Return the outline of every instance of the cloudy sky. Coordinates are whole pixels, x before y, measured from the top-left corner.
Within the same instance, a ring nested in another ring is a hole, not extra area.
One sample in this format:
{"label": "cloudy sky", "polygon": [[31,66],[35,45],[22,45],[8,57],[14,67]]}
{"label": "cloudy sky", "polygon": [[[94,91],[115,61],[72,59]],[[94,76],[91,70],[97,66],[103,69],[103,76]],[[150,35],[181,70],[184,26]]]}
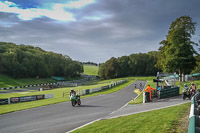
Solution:
{"label": "cloudy sky", "polygon": [[194,22],[197,22],[196,33],[193,37],[194,41],[198,42],[200,33],[200,0],[0,0],[0,41],[12,42],[18,44],[32,45],[35,46],[40,47],[45,50],[63,54],[64,55],[69,55],[72,59],[85,62],[88,61],[92,61],[98,63],[104,62],[112,57],[118,57],[134,53],[145,52],[156,50],[159,48],[159,42],[165,39],[170,25],[178,17],[185,15],[192,17]]}

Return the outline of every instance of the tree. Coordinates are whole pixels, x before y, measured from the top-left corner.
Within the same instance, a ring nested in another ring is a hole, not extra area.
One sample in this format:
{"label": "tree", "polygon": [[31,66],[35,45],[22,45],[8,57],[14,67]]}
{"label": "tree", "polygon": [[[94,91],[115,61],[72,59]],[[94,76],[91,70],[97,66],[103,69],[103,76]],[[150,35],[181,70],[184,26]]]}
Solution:
{"label": "tree", "polygon": [[130,67],[128,63],[129,61],[129,57],[127,56],[123,56],[117,59],[118,65],[118,70],[117,68],[116,73],[117,77],[121,77],[128,76],[130,73]]}
{"label": "tree", "polygon": [[117,59],[113,57],[104,63],[99,66],[99,76],[104,79],[114,78],[118,77],[133,76],[151,76],[156,75],[157,70],[155,66],[157,59],[158,52],[156,51],[152,51],[148,53],[131,54],[130,56],[124,56],[117,58]]}
{"label": "tree", "polygon": [[166,40],[161,41],[160,44],[162,45],[159,49],[159,59],[157,63],[157,67],[159,67],[165,72],[177,72],[181,75],[182,74],[190,73],[192,71],[196,64],[195,63],[195,59],[194,55],[198,53],[194,50],[193,45],[198,45],[192,41],[191,40],[192,35],[194,35],[195,31],[195,27],[196,23],[192,22],[192,18],[188,16],[182,16],[178,18],[171,24],[168,33]]}
{"label": "tree", "polygon": [[36,47],[25,45],[17,45],[12,43],[0,42],[0,73],[6,74],[12,77],[17,78],[34,78],[37,76],[41,77],[60,76],[72,77],[79,76],[83,71],[83,67],[81,63],[76,61],[74,61],[68,56],[64,56],[61,54],[50,52],[45,51],[38,47]]}

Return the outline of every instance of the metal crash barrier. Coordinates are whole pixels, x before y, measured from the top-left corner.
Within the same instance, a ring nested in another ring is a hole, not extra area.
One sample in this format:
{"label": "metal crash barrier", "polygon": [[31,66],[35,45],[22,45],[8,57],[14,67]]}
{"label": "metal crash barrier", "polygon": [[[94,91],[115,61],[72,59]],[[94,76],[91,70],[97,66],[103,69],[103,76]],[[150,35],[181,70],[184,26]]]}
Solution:
{"label": "metal crash barrier", "polygon": [[200,110],[199,112],[200,108],[200,92],[196,93],[198,94],[195,94],[191,100],[191,107],[190,111],[189,122],[188,133],[200,133]]}

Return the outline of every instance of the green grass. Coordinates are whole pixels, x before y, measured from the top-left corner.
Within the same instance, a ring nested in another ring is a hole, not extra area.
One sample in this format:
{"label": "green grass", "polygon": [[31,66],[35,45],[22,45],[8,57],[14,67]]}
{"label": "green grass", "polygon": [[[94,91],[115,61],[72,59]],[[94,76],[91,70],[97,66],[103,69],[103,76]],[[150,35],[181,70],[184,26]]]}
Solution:
{"label": "green grass", "polygon": [[98,71],[99,67],[94,65],[84,65],[84,74],[91,75],[98,75]]}
{"label": "green grass", "polygon": [[[186,103],[188,104],[183,104],[181,105],[163,109],[136,114],[117,118],[105,120],[101,120],[82,128],[75,131],[72,133],[91,133],[95,132],[102,133],[112,133],[110,132],[117,133],[124,133],[122,132],[129,133],[136,133],[134,132],[141,133],[154,133],[179,132],[179,129],[182,128],[180,123],[181,123],[180,119],[185,116],[188,112],[188,108],[190,107],[190,103]],[[183,131],[187,133],[187,130]]]}
{"label": "green grass", "polygon": [[[47,90],[42,92],[36,91],[38,92],[27,92],[27,94],[17,93],[2,94],[1,93],[0,98],[4,99],[3,98],[17,97],[24,96],[36,95],[45,94],[54,94],[54,98],[41,100],[29,102],[20,103],[5,105],[0,105],[0,114],[16,111],[21,110],[37,107],[46,105],[58,103],[62,102],[69,101],[69,97],[68,96],[63,97],[63,92],[68,93],[70,92],[71,88],[72,87],[68,87],[66,88],[62,88],[51,90]],[[89,97],[94,96],[101,94],[106,94],[110,93],[115,92],[127,86],[133,82],[134,80],[134,78],[130,78],[128,81],[120,85],[113,87],[109,89],[98,92],[83,96],[81,98]],[[96,82],[96,84],[94,85],[84,86],[74,87],[75,90],[80,90],[97,88],[103,86],[111,84],[112,81],[118,81],[122,79],[120,78],[118,79],[111,80],[107,80]]]}
{"label": "green grass", "polygon": [[44,83],[54,82],[56,81],[51,79],[45,78],[46,79],[41,78],[37,79],[33,78],[26,78],[22,79],[24,78],[19,79],[15,79],[5,75],[0,74],[0,88],[15,87],[25,85],[37,84]]}

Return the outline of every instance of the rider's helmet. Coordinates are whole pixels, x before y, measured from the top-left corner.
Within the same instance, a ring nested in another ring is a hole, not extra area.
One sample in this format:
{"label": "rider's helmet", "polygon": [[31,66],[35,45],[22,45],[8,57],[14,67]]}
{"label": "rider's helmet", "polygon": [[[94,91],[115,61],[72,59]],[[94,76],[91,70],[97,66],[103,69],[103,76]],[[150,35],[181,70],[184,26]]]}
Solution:
{"label": "rider's helmet", "polygon": [[194,85],[193,81],[191,84],[192,85]]}
{"label": "rider's helmet", "polygon": [[73,87],[72,89],[71,87],[71,91],[74,91]]}
{"label": "rider's helmet", "polygon": [[187,87],[188,87],[186,83],[184,86]]}

